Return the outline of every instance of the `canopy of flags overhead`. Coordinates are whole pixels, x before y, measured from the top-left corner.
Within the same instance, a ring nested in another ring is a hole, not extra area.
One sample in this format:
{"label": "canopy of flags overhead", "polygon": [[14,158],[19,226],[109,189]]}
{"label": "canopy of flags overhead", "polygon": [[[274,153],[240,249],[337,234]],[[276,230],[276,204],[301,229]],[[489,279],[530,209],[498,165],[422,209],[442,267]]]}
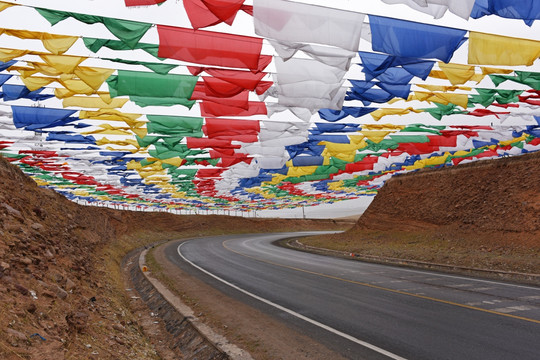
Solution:
{"label": "canopy of flags overhead", "polygon": [[[276,0],[184,0],[175,4],[188,17],[191,28],[130,20],[131,7],[154,7],[165,9],[167,0],[113,0],[124,4],[123,12],[108,16],[65,11],[0,0],[0,18],[17,17],[23,7],[45,20],[49,31],[37,30],[33,22],[19,18],[17,28],[0,28],[0,153],[32,177],[39,185],[52,188],[71,199],[143,208],[248,210],[253,209],[278,209],[316,205],[371,195],[391,176],[428,167],[440,167],[540,150],[540,74],[537,70],[540,47],[538,39],[512,37],[402,19],[301,2]],[[532,0],[380,0],[385,3],[429,14],[435,19],[457,17],[473,22],[482,17],[500,17],[527,27],[540,18],[540,2]],[[238,34],[235,18],[248,18],[254,36]],[[73,24],[71,33],[56,33],[57,23]],[[221,23],[229,25],[229,33],[211,29]],[[101,26],[98,37],[89,37],[91,26]]]}

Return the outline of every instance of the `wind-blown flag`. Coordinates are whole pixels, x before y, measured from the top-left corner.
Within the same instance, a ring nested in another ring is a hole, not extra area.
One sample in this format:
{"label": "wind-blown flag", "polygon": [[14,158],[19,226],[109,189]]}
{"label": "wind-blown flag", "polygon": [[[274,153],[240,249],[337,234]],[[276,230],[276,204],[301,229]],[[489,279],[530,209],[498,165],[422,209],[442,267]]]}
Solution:
{"label": "wind-blown flag", "polygon": [[262,38],[258,38],[238,35],[168,26],[162,25],[157,26],[160,39],[158,57],[170,58],[200,64],[223,66],[224,67],[243,68],[261,72],[272,60],[271,56],[261,55],[262,45]]}

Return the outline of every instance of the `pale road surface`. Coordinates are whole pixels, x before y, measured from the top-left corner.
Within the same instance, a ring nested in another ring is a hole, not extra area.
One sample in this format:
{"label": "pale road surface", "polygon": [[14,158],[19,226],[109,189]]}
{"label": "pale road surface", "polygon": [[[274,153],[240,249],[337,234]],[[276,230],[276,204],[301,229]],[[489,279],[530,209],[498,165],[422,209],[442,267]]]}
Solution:
{"label": "pale road surface", "polygon": [[166,248],[167,257],[185,271],[197,276],[225,293],[283,321],[349,359],[490,359],[540,359],[540,287],[529,286],[429,272],[323,256],[282,248],[271,244],[276,240],[311,233],[281,233],[277,234],[237,235],[204,238],[170,245]]}

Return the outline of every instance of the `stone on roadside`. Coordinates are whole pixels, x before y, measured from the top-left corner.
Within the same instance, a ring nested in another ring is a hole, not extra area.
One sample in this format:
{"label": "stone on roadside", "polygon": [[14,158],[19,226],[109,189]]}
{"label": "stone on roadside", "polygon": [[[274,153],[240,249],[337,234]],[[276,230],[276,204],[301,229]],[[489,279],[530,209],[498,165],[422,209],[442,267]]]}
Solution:
{"label": "stone on roadside", "polygon": [[26,265],[30,265],[32,264],[32,260],[31,259],[27,257],[24,257],[20,259],[20,262]]}
{"label": "stone on roadside", "polygon": [[117,324],[113,324],[112,327],[115,330],[122,332],[125,330],[125,327],[120,324],[116,323]]}
{"label": "stone on roadside", "polygon": [[6,209],[8,214],[18,218],[22,218],[22,216],[21,212],[15,209],[9,205],[5,203],[3,203],[2,206]]}
{"label": "stone on roadside", "polygon": [[56,293],[57,297],[63,300],[67,298],[68,294],[65,290],[59,287],[56,288]]}
{"label": "stone on roadside", "polygon": [[27,339],[26,335],[21,332],[18,331],[10,328],[7,328],[5,331],[10,337],[21,340],[27,340]]}
{"label": "stone on roadside", "polygon": [[83,312],[74,312],[76,313],[70,312],[65,318],[67,323],[70,329],[79,333],[83,333],[86,329],[89,315],[87,313]]}
{"label": "stone on roadside", "polygon": [[69,291],[75,288],[76,286],[76,285],[71,279],[67,278],[66,277],[65,287],[64,287],[66,291]]}
{"label": "stone on roadside", "polygon": [[31,228],[37,231],[41,231],[45,228],[44,227],[42,224],[38,223],[33,223],[32,225],[31,223]]}

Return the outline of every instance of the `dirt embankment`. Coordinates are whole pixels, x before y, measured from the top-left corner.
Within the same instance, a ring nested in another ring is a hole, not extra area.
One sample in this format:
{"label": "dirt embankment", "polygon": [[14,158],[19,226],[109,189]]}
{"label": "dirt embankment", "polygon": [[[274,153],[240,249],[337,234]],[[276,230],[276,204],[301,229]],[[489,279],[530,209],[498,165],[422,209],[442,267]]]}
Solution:
{"label": "dirt embankment", "polygon": [[309,245],[368,255],[382,256],[472,267],[540,274],[540,152],[516,157],[477,162],[455,167],[433,170],[425,170],[392,178],[386,183],[357,224],[343,235],[314,238],[304,242]]}
{"label": "dirt embankment", "polygon": [[157,359],[156,345],[159,349],[159,341],[150,340],[143,333],[139,316],[133,313],[132,299],[128,295],[120,266],[121,259],[130,250],[160,240],[211,234],[339,228],[350,227],[351,223],[337,224],[331,221],[246,219],[220,216],[177,216],[165,213],[124,212],[100,208],[79,206],[51,190],[40,188],[17,168],[0,157],[0,359]]}

